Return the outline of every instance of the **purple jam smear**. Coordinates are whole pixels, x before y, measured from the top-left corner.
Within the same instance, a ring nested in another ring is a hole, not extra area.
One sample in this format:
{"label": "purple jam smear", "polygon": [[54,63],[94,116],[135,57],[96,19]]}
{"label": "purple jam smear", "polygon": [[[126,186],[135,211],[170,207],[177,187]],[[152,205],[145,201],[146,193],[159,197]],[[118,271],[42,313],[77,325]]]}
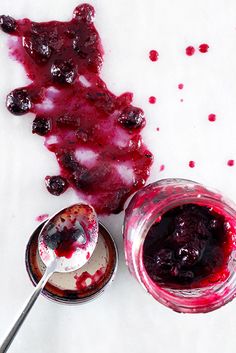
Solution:
{"label": "purple jam smear", "polygon": [[46,235],[44,240],[47,247],[48,247],[54,251],[57,257],[64,257],[68,259],[71,258],[75,251],[79,248],[84,248],[84,245],[80,244],[78,240],[79,237],[82,236],[86,238],[85,234],[82,228],[82,227],[78,229],[72,229],[74,228],[69,229],[66,227],[64,227],[63,230],[57,231],[55,233],[48,235]]}
{"label": "purple jam smear", "polygon": [[220,281],[228,276],[227,264],[231,248],[229,232],[230,227],[224,216],[214,211],[210,208],[193,204],[186,204],[172,209],[165,213],[150,229],[145,240],[143,250],[143,259],[146,270],[151,279],[158,284],[169,287],[180,288],[184,286],[191,287],[201,287],[207,284]]}
{"label": "purple jam smear", "polygon": [[[8,110],[14,115],[22,115],[32,111],[36,116],[33,123],[32,132],[45,137],[45,144],[49,151],[54,152],[60,167],[60,176],[65,180],[65,184],[75,189],[78,195],[93,205],[98,213],[117,213],[121,211],[126,200],[130,195],[144,185],[148,177],[153,157],[144,144],[140,134],[145,124],[145,119],[143,110],[132,105],[132,93],[127,93],[117,96],[108,90],[106,85],[99,76],[103,60],[103,51],[99,35],[93,24],[94,8],[90,5],[84,4],[79,6],[74,10],[72,20],[68,22],[60,22],[54,21],[42,23],[33,22],[28,19],[16,20],[6,16],[0,16],[0,29],[14,36],[17,41],[10,41],[10,51],[12,56],[24,65],[27,76],[33,82],[27,86],[16,89],[8,94],[6,102]],[[53,188],[48,187],[48,179],[46,179],[48,191],[57,196],[66,190],[67,186],[61,188],[58,192]]]}

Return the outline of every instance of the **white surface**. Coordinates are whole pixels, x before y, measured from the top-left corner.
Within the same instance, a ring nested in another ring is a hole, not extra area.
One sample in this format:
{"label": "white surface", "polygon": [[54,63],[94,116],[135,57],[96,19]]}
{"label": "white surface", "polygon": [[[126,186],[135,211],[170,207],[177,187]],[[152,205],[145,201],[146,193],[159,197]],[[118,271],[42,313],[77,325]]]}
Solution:
{"label": "white surface", "polygon": [[[227,159],[236,158],[235,136],[236,122],[235,118],[236,110],[236,0],[121,0],[93,0],[97,13],[96,22],[106,52],[102,75],[112,91],[119,94],[127,90],[134,91],[134,102],[146,111],[147,123],[143,136],[155,156],[150,182],[164,177],[183,177],[195,179],[222,190],[236,202],[236,166],[231,168],[226,165]],[[174,313],[154,301],[129,274],[124,264],[121,232],[122,214],[103,220],[116,237],[120,252],[120,262],[118,274],[112,287],[100,298],[89,304],[73,307],[61,306],[40,298],[11,348],[11,353],[72,353],[76,352],[89,353],[163,353],[179,352],[184,353],[231,353],[235,350],[236,338],[236,301],[215,312],[204,315],[182,315]],[[36,226],[35,217],[43,213],[52,213],[76,200],[75,194],[71,191],[58,198],[45,192],[43,177],[57,172],[58,168],[54,156],[44,148],[42,138],[31,134],[31,117],[13,117],[6,109],[4,103],[6,94],[12,89],[26,83],[22,67],[8,58],[5,34],[0,35],[0,105],[1,109],[0,124],[0,161],[1,165],[0,182],[1,215],[0,248],[1,270],[0,311],[0,337],[4,334],[21,304],[32,289],[24,267],[24,252],[28,237]],[[17,18],[28,17],[35,20],[68,20],[78,2],[74,0],[42,0],[38,1],[16,0],[1,0],[0,12]],[[204,42],[210,45],[209,53],[187,57],[184,52],[187,45],[197,46]],[[160,55],[159,62],[153,63],[148,60],[149,49],[157,49]],[[215,113],[218,120],[214,123],[207,122],[208,113]],[[157,97],[157,105],[149,105],[148,98],[151,94]],[[196,168],[191,170],[188,166],[188,160],[196,160]],[[165,172],[158,173],[160,164],[166,164]],[[185,85],[181,92],[176,86],[181,82]],[[155,131],[156,127],[160,127],[160,132]]]}

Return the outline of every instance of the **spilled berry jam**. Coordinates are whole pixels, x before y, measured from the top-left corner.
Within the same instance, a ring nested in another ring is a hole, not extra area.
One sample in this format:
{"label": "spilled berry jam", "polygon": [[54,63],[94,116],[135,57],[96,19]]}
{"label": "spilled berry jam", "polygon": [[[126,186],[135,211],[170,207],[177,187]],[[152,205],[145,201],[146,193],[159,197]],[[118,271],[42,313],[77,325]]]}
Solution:
{"label": "spilled berry jam", "polygon": [[51,176],[53,177],[47,176],[45,179],[45,181],[47,189],[52,195],[57,196],[58,196],[64,192],[65,192],[68,186],[68,184],[65,178],[64,178],[59,175],[60,176]]}
{"label": "spilled berry jam", "polygon": [[193,204],[186,204],[172,209],[165,213],[150,229],[144,243],[143,254],[144,265],[148,274],[154,282],[168,287],[181,288],[181,286],[194,287],[200,287],[209,282],[214,283],[226,278],[228,274],[226,270],[228,260],[231,250],[230,238],[228,235],[228,229],[229,225],[224,216],[215,212],[210,208]]}
{"label": "spilled berry jam", "polygon": [[74,10],[72,20],[68,22],[59,22],[55,21],[38,23],[25,19],[16,21],[10,17],[0,16],[0,26],[2,30],[14,36],[16,40],[10,42],[10,54],[24,66],[27,76],[32,82],[26,87],[16,89],[8,94],[6,103],[8,109],[12,114],[21,115],[30,112],[36,114],[32,129],[33,133],[44,137],[46,146],[56,157],[60,167],[60,175],[64,182],[48,179],[46,183],[48,191],[55,195],[60,195],[69,186],[75,189],[78,195],[93,205],[98,213],[117,213],[121,211],[128,196],[143,186],[147,180],[152,162],[152,155],[143,143],[140,133],[145,124],[145,119],[143,110],[132,105],[132,93],[125,93],[117,96],[110,92],[99,75],[103,60],[103,50],[99,35],[93,23],[94,9],[91,5],[85,4],[79,6]]}

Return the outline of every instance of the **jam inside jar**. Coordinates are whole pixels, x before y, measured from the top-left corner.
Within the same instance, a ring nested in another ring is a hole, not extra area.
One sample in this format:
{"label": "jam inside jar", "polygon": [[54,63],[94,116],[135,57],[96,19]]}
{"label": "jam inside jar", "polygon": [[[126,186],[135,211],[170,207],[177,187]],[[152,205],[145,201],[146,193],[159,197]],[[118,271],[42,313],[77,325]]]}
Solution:
{"label": "jam inside jar", "polygon": [[236,223],[236,206],[230,201],[225,199],[219,192],[211,190],[195,182],[182,179],[164,179],[147,186],[138,192],[132,199],[126,211],[124,227],[124,237],[126,261],[131,273],[154,298],[163,304],[178,312],[200,313],[215,310],[233,299],[236,293],[236,267],[235,263],[236,253],[235,245]]}

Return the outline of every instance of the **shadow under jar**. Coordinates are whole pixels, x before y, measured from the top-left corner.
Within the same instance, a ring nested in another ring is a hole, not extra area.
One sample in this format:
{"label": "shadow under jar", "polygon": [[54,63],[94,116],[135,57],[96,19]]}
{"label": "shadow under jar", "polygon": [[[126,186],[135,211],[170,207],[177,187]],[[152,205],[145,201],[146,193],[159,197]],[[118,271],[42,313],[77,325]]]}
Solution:
{"label": "shadow under jar", "polygon": [[182,179],[164,179],[148,185],[134,195],[126,211],[123,231],[126,261],[131,273],[139,282],[157,301],[178,312],[189,313],[204,313],[217,309],[233,299],[236,294],[236,248],[235,243],[236,235],[236,206],[230,201],[226,199],[218,192],[193,181]]}

